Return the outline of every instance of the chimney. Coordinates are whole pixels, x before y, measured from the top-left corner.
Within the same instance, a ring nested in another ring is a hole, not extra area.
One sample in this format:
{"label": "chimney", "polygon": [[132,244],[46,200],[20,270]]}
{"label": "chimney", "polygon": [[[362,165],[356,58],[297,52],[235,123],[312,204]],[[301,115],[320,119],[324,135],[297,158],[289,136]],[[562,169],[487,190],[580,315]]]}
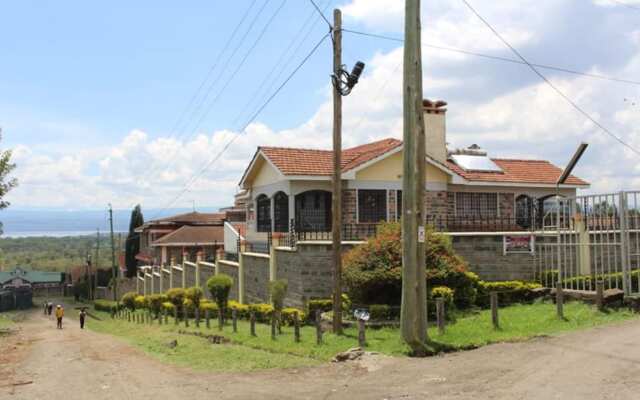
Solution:
{"label": "chimney", "polygon": [[426,143],[426,154],[429,156],[442,163],[446,163],[447,158],[446,137],[446,126],[445,121],[446,107],[447,103],[441,100],[433,101],[425,99],[423,103]]}

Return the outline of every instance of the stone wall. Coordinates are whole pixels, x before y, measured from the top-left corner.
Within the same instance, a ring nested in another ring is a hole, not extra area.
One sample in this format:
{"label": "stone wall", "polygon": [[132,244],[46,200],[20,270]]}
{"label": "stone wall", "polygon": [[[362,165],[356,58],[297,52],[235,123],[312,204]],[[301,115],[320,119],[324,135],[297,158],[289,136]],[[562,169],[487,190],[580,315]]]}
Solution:
{"label": "stone wall", "polygon": [[260,254],[244,253],[243,256],[244,280],[245,290],[245,303],[264,303],[269,301],[269,256]]}
{"label": "stone wall", "polygon": [[453,215],[455,211],[454,194],[446,191],[425,191],[425,202],[426,214],[430,216],[440,216],[445,217],[448,215]]}
{"label": "stone wall", "polygon": [[232,287],[230,292],[229,299],[237,301],[239,296],[238,292],[239,282],[239,265],[235,262],[219,260],[219,269],[220,273],[223,273],[232,277],[234,283]]}
{"label": "stone wall", "polygon": [[508,280],[534,280],[535,262],[534,255],[528,254],[503,254],[503,235],[489,234],[463,235],[457,235],[453,234],[451,238],[455,252],[467,262],[470,270],[478,274],[481,279],[489,281]]}

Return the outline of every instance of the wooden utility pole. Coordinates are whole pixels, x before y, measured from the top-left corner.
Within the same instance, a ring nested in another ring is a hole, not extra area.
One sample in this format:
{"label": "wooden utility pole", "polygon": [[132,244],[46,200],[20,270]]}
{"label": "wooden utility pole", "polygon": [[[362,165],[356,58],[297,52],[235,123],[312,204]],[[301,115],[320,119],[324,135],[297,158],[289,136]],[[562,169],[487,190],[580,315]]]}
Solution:
{"label": "wooden utility pole", "polygon": [[110,233],[111,244],[112,262],[112,282],[113,286],[112,290],[113,294],[113,301],[117,301],[117,274],[115,252],[115,244],[113,226],[113,210],[111,204],[109,204],[109,211]]}
{"label": "wooden utility pole", "polygon": [[100,240],[100,232],[98,228],[97,230],[96,245],[96,250],[95,263],[94,261],[95,267],[95,287],[97,290],[98,284],[98,280],[99,260]]}
{"label": "wooden utility pole", "polygon": [[405,0],[405,28],[403,82],[404,155],[403,162],[403,208],[402,229],[403,253],[401,324],[401,333],[404,340],[412,349],[415,355],[426,355],[427,325],[425,258],[425,228],[424,203],[425,173],[425,132],[423,112],[423,101],[421,51],[420,0]]}
{"label": "wooden utility pole", "polygon": [[[342,334],[342,285],[341,274],[342,270],[341,251],[342,201],[341,158],[342,145],[341,142],[342,120],[342,96],[337,85],[334,85],[333,94],[333,166],[332,189],[332,224],[333,276],[334,280],[333,301],[333,332],[337,334]],[[339,76],[342,65],[342,33],[341,28],[342,24],[341,11],[338,9],[334,9],[333,44],[333,70],[335,76]]]}

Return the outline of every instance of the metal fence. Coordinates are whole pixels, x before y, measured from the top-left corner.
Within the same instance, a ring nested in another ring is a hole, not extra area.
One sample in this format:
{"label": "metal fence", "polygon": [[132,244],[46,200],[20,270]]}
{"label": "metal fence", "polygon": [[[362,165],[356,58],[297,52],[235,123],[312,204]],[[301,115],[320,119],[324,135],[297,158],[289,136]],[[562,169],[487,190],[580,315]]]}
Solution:
{"label": "metal fence", "polygon": [[536,278],[545,286],[554,287],[559,281],[564,289],[594,291],[596,282],[603,281],[606,288],[622,289],[627,295],[640,293],[640,192],[633,191],[615,193],[588,195],[571,198],[556,198],[556,206],[543,216],[543,235],[536,241]]}

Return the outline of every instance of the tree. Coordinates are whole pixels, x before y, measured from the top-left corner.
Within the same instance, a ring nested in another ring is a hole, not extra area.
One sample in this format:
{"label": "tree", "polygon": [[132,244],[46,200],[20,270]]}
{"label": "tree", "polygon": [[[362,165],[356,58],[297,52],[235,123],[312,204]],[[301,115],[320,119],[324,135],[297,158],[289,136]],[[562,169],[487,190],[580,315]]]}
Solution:
{"label": "tree", "polygon": [[[15,188],[18,184],[17,178],[9,178],[9,176],[16,166],[15,163],[11,163],[12,150],[0,151],[0,210],[8,207],[10,203],[4,199],[11,189]],[[2,232],[2,224],[0,221],[0,235]],[[2,138],[2,131],[0,128],[0,141]]]}
{"label": "tree", "polygon": [[135,231],[136,228],[144,224],[144,220],[140,205],[137,204],[132,211],[129,228],[129,232],[126,240],[125,251],[125,258],[127,273],[127,277],[133,277],[136,275],[137,265],[137,261],[135,257],[140,252],[140,242],[138,234]]}

